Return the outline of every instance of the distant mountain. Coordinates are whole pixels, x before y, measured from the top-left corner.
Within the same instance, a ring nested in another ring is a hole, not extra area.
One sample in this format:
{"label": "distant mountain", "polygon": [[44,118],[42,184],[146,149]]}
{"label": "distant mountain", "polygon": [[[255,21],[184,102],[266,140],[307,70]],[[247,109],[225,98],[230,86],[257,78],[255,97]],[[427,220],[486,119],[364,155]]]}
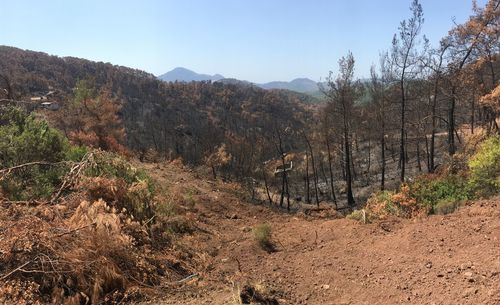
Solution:
{"label": "distant mountain", "polygon": [[216,81],[224,84],[228,84],[244,86],[259,86],[255,84],[247,81],[235,79],[236,78],[224,78]]}
{"label": "distant mountain", "polygon": [[275,81],[258,85],[262,88],[267,89],[284,89],[304,93],[312,93],[318,91],[319,89],[317,82],[307,78],[298,78],[289,82],[279,81]]}
{"label": "distant mountain", "polygon": [[178,81],[182,82],[201,81],[206,81],[208,80],[221,82],[227,84],[236,84],[248,86],[254,85],[264,89],[281,89],[304,93],[315,96],[319,96],[319,88],[317,82],[307,78],[298,78],[289,82],[283,81],[276,81],[260,84],[255,84],[244,80],[240,80],[232,78],[225,78],[219,74],[212,75],[200,74],[186,68],[179,67],[157,77],[163,81],[172,82]]}
{"label": "distant mountain", "polygon": [[178,67],[162,75],[158,76],[158,78],[164,81],[171,82],[180,81],[180,82],[203,81],[211,80],[212,81],[217,81],[225,78],[219,74],[211,75],[203,74],[199,74],[191,70],[182,67]]}

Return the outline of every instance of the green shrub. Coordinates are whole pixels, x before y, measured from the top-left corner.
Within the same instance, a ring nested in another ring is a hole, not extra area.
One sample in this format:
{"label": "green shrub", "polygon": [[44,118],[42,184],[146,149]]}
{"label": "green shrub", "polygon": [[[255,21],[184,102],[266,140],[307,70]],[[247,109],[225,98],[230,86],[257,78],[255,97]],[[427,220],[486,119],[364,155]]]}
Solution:
{"label": "green shrub", "polygon": [[491,196],[500,193],[500,136],[494,136],[483,142],[476,153],[472,157],[469,161],[468,164],[470,171],[470,176],[469,183],[470,187],[477,196]]}
{"label": "green shrub", "polygon": [[155,213],[155,198],[157,191],[155,181],[143,170],[135,168],[126,160],[115,153],[99,151],[94,154],[95,164],[85,172],[88,177],[98,177],[106,179],[120,181],[125,184],[126,191],[122,200],[119,204],[127,209],[127,210],[135,219],[145,221],[151,218]]}
{"label": "green shrub", "polygon": [[88,151],[87,147],[83,146],[76,146],[70,145],[68,149],[66,150],[65,155],[65,159],[69,161],[72,161],[77,162],[81,161]]}
{"label": "green shrub", "polygon": [[153,194],[155,187],[153,179],[143,170],[133,167],[127,160],[116,154],[109,152],[100,152],[95,155],[95,165],[87,171],[86,175],[93,177],[117,178],[122,179],[129,185],[143,181],[147,182],[149,191]]}
{"label": "green shrub", "polygon": [[[368,200],[365,209],[366,216],[370,219],[366,219],[367,222],[371,221],[375,217],[384,217],[388,215],[402,216],[402,209],[401,205],[393,200],[393,198],[396,193],[389,191],[378,191],[370,196]],[[363,220],[359,217],[362,217],[361,211],[353,211],[351,218],[354,219]]]}
{"label": "green shrub", "polygon": [[175,205],[171,200],[165,200],[167,201],[157,203],[155,206],[155,214],[159,216],[166,217],[171,217],[177,214],[176,206]]}
{"label": "green shrub", "polygon": [[435,175],[427,175],[417,178],[410,186],[410,193],[412,197],[414,197],[419,205],[425,206],[431,209],[440,202],[444,201],[451,202],[457,202],[471,199],[472,195],[466,178],[458,175],[451,175],[443,177]]}
{"label": "green shrub", "polygon": [[346,216],[346,218],[358,221],[364,223],[368,223],[371,221],[370,216],[370,215],[367,210],[363,209],[364,210],[356,210]]}
{"label": "green shrub", "polygon": [[259,224],[253,229],[254,236],[259,245],[260,246],[267,251],[269,251],[273,249],[272,235],[272,229],[270,224]]}
{"label": "green shrub", "polygon": [[48,198],[60,184],[69,167],[68,164],[58,162],[67,160],[68,154],[76,158],[78,153],[72,152],[72,148],[67,139],[58,131],[49,127],[46,121],[40,120],[16,108],[10,108],[0,116],[0,168],[7,168],[33,162],[57,163],[50,165],[31,165],[18,170],[14,170],[0,181],[0,188],[3,195],[12,200],[26,200]]}
{"label": "green shrub", "polygon": [[34,115],[29,115],[19,109],[11,108],[1,116],[2,125],[0,127],[0,163],[1,167],[9,167],[25,163],[37,161],[56,162],[64,160],[70,148],[68,140],[58,131],[49,127],[46,121],[35,119]]}

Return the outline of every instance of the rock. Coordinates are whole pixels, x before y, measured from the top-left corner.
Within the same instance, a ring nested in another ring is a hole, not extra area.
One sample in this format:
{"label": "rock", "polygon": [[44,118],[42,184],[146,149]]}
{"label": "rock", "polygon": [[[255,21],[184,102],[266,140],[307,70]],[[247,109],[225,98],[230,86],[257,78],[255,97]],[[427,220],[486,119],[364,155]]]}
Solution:
{"label": "rock", "polygon": [[465,272],[464,271],[464,276],[468,278],[471,278],[473,275],[473,273],[469,271]]}
{"label": "rock", "polygon": [[477,294],[478,290],[477,288],[473,287],[471,288],[469,288],[464,291],[463,296],[464,297],[469,297],[474,295]]}
{"label": "rock", "polygon": [[425,266],[430,269],[431,267],[432,269],[432,262],[427,262]]}
{"label": "rock", "polygon": [[328,290],[330,287],[330,285],[325,284],[320,287],[323,289]]}

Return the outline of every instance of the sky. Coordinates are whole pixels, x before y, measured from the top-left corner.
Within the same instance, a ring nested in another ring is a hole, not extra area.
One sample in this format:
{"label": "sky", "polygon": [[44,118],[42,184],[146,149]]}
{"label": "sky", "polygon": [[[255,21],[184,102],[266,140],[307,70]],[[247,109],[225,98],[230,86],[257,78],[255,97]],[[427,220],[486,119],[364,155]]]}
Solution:
{"label": "sky", "polygon": [[[397,32],[400,21],[410,16],[409,7],[411,0],[165,0],[30,0],[0,0],[2,23],[0,30],[0,45],[6,45],[43,52],[53,55],[78,57],[136,68],[158,75],[180,66],[202,73],[211,74],[219,73],[226,77],[240,79],[258,83],[279,80],[287,81],[300,77],[307,77],[319,81],[338,68],[337,60],[351,50],[356,60],[356,77],[369,77],[370,65],[378,63],[379,53],[390,48],[393,35]],[[451,28],[454,22],[463,23],[471,13],[472,0],[421,0],[425,21],[422,31],[435,46]],[[479,0],[478,4],[483,6],[488,0]]]}

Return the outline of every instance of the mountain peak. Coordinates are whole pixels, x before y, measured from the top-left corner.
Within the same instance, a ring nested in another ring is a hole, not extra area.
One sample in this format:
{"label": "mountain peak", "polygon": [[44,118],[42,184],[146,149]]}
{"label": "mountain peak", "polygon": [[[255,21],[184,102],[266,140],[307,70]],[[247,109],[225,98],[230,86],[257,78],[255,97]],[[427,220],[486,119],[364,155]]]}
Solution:
{"label": "mountain peak", "polygon": [[164,81],[171,82],[179,81],[183,82],[200,81],[215,81],[225,78],[219,74],[212,75],[204,74],[199,74],[193,71],[183,67],[177,67],[172,70],[162,75],[158,76],[158,78]]}

